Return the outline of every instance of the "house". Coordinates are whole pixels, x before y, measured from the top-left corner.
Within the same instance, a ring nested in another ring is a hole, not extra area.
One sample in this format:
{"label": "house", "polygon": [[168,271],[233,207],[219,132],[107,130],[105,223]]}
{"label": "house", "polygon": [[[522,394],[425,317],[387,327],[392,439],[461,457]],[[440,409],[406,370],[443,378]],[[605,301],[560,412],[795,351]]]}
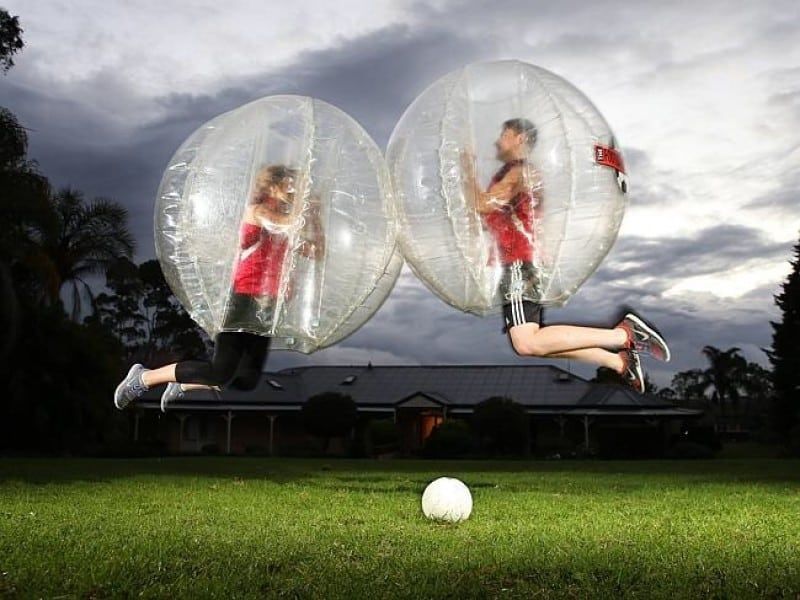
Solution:
{"label": "house", "polygon": [[206,390],[189,392],[162,416],[159,400],[163,388],[151,390],[139,400],[133,418],[133,439],[159,439],[172,454],[216,451],[233,454],[253,452],[279,454],[300,452],[312,442],[303,429],[299,414],[306,399],[324,392],[337,392],[351,396],[357,406],[359,431],[372,419],[385,418],[396,422],[401,438],[401,452],[406,455],[417,455],[434,428],[447,418],[469,418],[479,403],[493,396],[507,397],[522,405],[530,416],[534,450],[563,447],[570,444],[587,446],[617,431],[634,428],[663,446],[681,429],[684,421],[702,416],[701,410],[681,408],[653,395],[642,395],[618,386],[594,383],[550,365],[528,366],[369,366],[322,366],[285,369],[275,373],[265,373],[258,387],[251,391],[227,389],[218,394]]}

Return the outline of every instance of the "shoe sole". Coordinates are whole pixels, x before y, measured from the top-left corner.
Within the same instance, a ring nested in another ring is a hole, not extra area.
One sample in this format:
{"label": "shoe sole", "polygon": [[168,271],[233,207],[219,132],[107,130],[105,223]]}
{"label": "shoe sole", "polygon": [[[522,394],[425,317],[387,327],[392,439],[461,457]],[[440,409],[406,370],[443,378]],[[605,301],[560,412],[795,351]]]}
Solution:
{"label": "shoe sole", "polygon": [[630,320],[643,329],[657,342],[664,352],[665,356],[663,360],[665,362],[669,362],[671,358],[671,353],[666,342],[656,329],[643,321],[640,317],[632,313],[627,313],[624,318]]}
{"label": "shoe sole", "polygon": [[640,385],[640,390],[635,390],[639,392],[637,393],[644,394],[645,392],[645,383],[644,372],[642,368],[638,353],[632,352],[636,376],[638,381]]}
{"label": "shoe sole", "polygon": [[142,365],[134,364],[129,370],[125,377],[115,390],[114,399],[114,403],[115,407],[119,410],[124,410],[133,401],[129,401],[123,406],[119,406],[119,400],[123,399],[122,396],[122,391],[128,382],[133,372]]}
{"label": "shoe sole", "polygon": [[167,388],[162,395],[160,403],[161,411],[162,413],[166,413],[166,411],[168,404],[176,399],[180,395],[176,395],[172,397],[168,397],[168,393],[172,384],[168,384]]}

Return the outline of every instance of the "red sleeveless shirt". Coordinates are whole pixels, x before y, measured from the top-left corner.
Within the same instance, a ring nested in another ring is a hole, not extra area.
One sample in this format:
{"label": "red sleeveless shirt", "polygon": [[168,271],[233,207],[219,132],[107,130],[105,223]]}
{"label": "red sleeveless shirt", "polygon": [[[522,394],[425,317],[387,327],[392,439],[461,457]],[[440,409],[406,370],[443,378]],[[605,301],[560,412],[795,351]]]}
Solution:
{"label": "red sleeveless shirt", "polygon": [[233,275],[233,288],[235,293],[253,296],[269,296],[274,298],[278,296],[283,265],[288,252],[289,240],[286,234],[269,232],[261,226],[250,223],[243,222],[240,229],[240,249]]}
{"label": "red sleeveless shirt", "polygon": [[[524,190],[515,195],[508,204],[499,207],[492,212],[483,215],[484,223],[494,239],[497,251],[493,253],[492,261],[507,265],[519,260],[532,263],[534,254],[534,235],[535,211],[538,200],[532,190]],[[487,190],[504,178],[513,167],[524,164],[525,160],[519,159],[507,163],[495,174]]]}

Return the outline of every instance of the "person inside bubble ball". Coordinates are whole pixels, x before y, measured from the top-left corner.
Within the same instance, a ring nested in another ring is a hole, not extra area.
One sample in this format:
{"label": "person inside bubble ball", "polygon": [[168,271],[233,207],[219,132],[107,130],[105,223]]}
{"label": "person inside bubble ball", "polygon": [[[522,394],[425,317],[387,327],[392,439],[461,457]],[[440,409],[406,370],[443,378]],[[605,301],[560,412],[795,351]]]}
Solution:
{"label": "person inside bubble ball", "polygon": [[318,259],[322,255],[324,243],[318,211],[312,206],[305,218],[300,215],[303,203],[295,200],[296,171],[280,164],[261,167],[255,176],[249,201],[240,225],[239,239],[240,245],[232,277],[231,295],[226,304],[221,330],[216,336],[213,359],[209,361],[188,360],[149,370],[139,364],[134,364],[115,391],[114,402],[117,409],[124,409],[153,386],[168,384],[161,398],[162,412],[172,402],[182,397],[184,392],[196,389],[212,389],[218,392],[220,386],[228,385],[244,390],[255,389],[270,347],[270,338],[246,331],[257,325],[269,325],[280,290],[284,263],[289,253],[292,232],[299,230],[301,243],[298,251],[309,258]]}
{"label": "person inside bubble ball", "polygon": [[497,159],[503,163],[484,192],[478,187],[473,156],[465,154],[462,162],[467,189],[473,191],[474,207],[493,242],[490,261],[503,267],[498,291],[502,294],[505,327],[515,352],[522,356],[574,359],[613,369],[636,391],[643,393],[646,386],[639,354],[648,354],[659,360],[670,360],[670,351],[664,339],[656,329],[635,313],[629,311],[616,326],[610,329],[568,325],[542,326],[543,307],[537,303],[539,278],[535,264],[535,240],[542,196],[542,183],[540,175],[529,159],[538,137],[537,128],[529,119],[515,118],[504,122],[495,145]]}

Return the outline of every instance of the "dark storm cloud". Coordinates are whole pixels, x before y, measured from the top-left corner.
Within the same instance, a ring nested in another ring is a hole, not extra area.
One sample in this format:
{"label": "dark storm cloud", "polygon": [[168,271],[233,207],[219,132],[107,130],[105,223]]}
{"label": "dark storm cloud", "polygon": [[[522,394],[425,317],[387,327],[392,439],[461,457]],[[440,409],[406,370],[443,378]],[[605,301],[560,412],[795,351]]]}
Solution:
{"label": "dark storm cloud", "polygon": [[363,364],[370,360],[378,362],[387,357],[395,364],[524,364],[531,361],[516,357],[502,331],[501,316],[479,318],[462,313],[445,304],[428,290],[405,268],[397,285],[384,305],[368,323],[352,336],[333,347],[316,353],[310,358],[291,353],[273,353],[266,368],[272,369],[301,364],[333,364],[350,364],[349,356],[359,355],[364,357]]}
{"label": "dark storm cloud", "polygon": [[[10,85],[1,93],[0,102],[15,111],[25,123],[36,124],[31,136],[31,155],[39,161],[45,174],[57,185],[74,185],[90,194],[112,197],[127,207],[131,215],[131,228],[139,243],[138,255],[142,258],[153,257],[152,216],[153,204],[163,168],[171,155],[188,135],[206,121],[221,113],[263,96],[277,93],[306,95],[320,98],[340,107],[360,122],[383,148],[396,120],[422,88],[443,74],[476,58],[484,49],[449,32],[432,28],[427,30],[395,26],[347,43],[337,50],[302,53],[291,66],[244,80],[213,95],[171,94],[156,100],[165,116],[122,135],[111,117],[120,115],[113,107],[126,105],[134,91],[114,73],[101,73],[84,85],[83,97],[93,99],[89,105],[38,94],[30,86]],[[95,104],[102,98],[102,110]]]}
{"label": "dark storm cloud", "polygon": [[[212,97],[169,96],[159,102],[169,113],[168,122],[186,115],[201,115],[205,119],[259,97],[272,94],[298,94],[316,97],[338,106],[361,123],[381,147],[385,146],[392,129],[404,110],[422,89],[447,72],[486,54],[486,48],[455,33],[435,28],[410,28],[406,26],[391,26],[348,43],[336,49],[301,53],[293,64],[279,70],[253,77]],[[161,128],[164,122],[153,125]]]}
{"label": "dark storm cloud", "polygon": [[790,254],[791,243],[774,241],[767,238],[761,230],[744,226],[724,224],[702,230],[686,238],[651,239],[634,236],[628,236],[619,240],[603,266],[595,276],[600,281],[622,281],[640,276],[656,275],[660,281],[654,285],[654,292],[661,292],[672,286],[676,281],[690,277],[722,272],[739,266],[755,258],[782,261]]}
{"label": "dark storm cloud", "polygon": [[[452,2],[434,7],[417,4],[418,27],[392,26],[323,51],[302,53],[286,67],[245,78],[214,94],[194,95],[177,90],[155,100],[160,117],[131,125],[129,115],[146,114],[153,107],[120,72],[104,71],[75,87],[47,94],[48,84],[16,76],[0,89],[0,103],[9,107],[31,128],[31,156],[40,160],[42,171],[58,185],[70,184],[90,194],[113,197],[131,210],[131,227],[139,242],[139,260],[153,256],[152,210],[160,175],[171,154],[186,137],[209,118],[265,95],[285,92],[314,96],[335,104],[357,119],[383,148],[403,109],[426,87],[442,75],[469,62],[519,56],[565,73],[565,65],[581,69],[601,65],[613,78],[665,86],[667,77],[708,65],[725,55],[708,55],[694,61],[678,61],[667,35],[642,36],[636,23],[647,21],[650,7],[601,0],[597,2],[538,3],[516,0],[499,6],[494,2]],[[758,347],[770,344],[768,320],[776,317],[771,297],[779,284],[753,290],[740,299],[723,299],[707,294],[684,295],[679,301],[662,298],[661,293],[685,277],[722,271],[754,257],[787,261],[790,246],[767,239],[758,231],[744,226],[720,225],[685,238],[665,240],[631,236],[622,237],[608,259],[566,307],[546,311],[546,321],[613,326],[621,307],[629,304],[659,325],[673,346],[674,361],[668,365],[646,362],[658,384],[668,384],[674,371],[703,366],[702,346],[742,347],[750,360],[763,360]],[[441,302],[406,270],[391,296],[371,321],[341,344],[310,356],[275,352],[266,365],[270,369],[297,364],[390,364],[531,363],[515,356],[501,330],[500,316],[481,319],[461,313]],[[684,195],[651,162],[645,150],[625,147],[635,204],[653,206]],[[744,208],[756,211],[769,204],[795,219],[800,179],[795,168],[771,187],[772,191]],[[776,110],[796,110],[792,74],[783,74],[789,83],[771,101]],[[777,21],[768,26],[776,37],[796,35],[797,26],[786,27]],[[591,376],[595,367],[570,364],[580,375]],[[647,286],[634,281],[650,275]]]}

